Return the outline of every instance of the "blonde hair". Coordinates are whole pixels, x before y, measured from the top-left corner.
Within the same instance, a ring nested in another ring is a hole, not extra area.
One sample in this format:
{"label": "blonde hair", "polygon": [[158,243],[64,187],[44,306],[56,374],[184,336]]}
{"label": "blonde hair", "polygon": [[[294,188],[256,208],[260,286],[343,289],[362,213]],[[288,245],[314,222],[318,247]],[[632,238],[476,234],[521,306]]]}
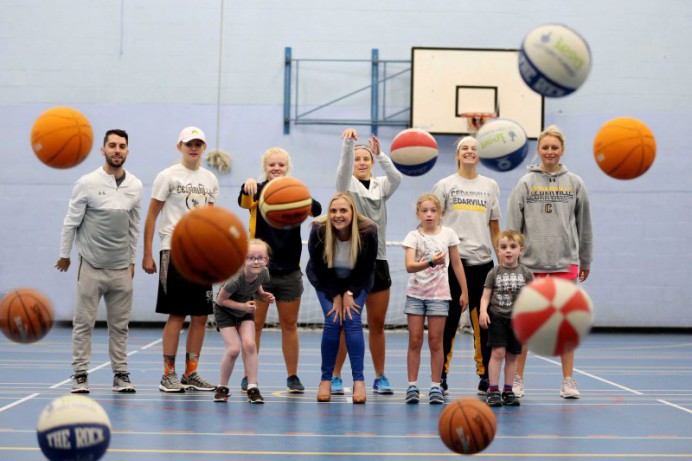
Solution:
{"label": "blonde hair", "polygon": [[352,218],[350,230],[351,235],[350,238],[351,244],[349,260],[349,266],[351,269],[355,266],[362,244],[360,234],[363,230],[369,227],[373,223],[368,218],[358,212],[352,197],[348,192],[341,192],[334,195],[330,201],[327,210],[327,214],[314,220],[320,229],[324,229],[324,250],[323,259],[328,268],[332,268],[336,251],[337,238],[330,222],[330,210],[333,202],[338,199],[342,199],[346,201],[352,210]]}
{"label": "blonde hair", "polygon": [[261,158],[262,172],[262,176],[265,180],[269,179],[267,177],[266,166],[269,157],[276,154],[284,155],[286,158],[288,168],[287,173],[292,170],[292,162],[289,153],[285,149],[278,147],[271,147],[265,151]]}
{"label": "blonde hair", "polygon": [[469,141],[473,141],[477,148],[479,147],[479,144],[476,138],[472,136],[464,136],[466,137],[462,137],[458,142],[457,140],[455,153],[457,168],[457,172],[461,167],[461,162],[458,155],[461,149],[462,145]]}
{"label": "blonde hair", "polygon": [[499,246],[499,242],[502,238],[506,238],[510,241],[512,241],[518,244],[522,247],[524,247],[525,238],[522,233],[513,229],[507,229],[507,230],[500,232],[497,237],[495,243],[496,248]]}
{"label": "blonde hair", "polygon": [[564,135],[560,129],[557,125],[551,125],[540,133],[537,139],[537,146],[540,146],[541,140],[547,136],[552,136],[558,139],[562,145],[563,151],[565,147],[565,139]]}
{"label": "blonde hair", "polygon": [[271,256],[271,249],[268,243],[265,241],[261,239],[257,238],[252,238],[248,240],[248,247],[253,244],[258,245],[264,247],[265,250],[269,259]]}
{"label": "blonde hair", "polygon": [[[421,205],[425,201],[429,201],[433,202],[437,209],[440,215],[440,219],[438,222],[438,226],[441,222],[442,210],[442,205],[438,197],[434,194],[430,193],[422,194],[418,199],[416,203],[416,215],[417,215]],[[420,223],[418,227],[422,226]]]}

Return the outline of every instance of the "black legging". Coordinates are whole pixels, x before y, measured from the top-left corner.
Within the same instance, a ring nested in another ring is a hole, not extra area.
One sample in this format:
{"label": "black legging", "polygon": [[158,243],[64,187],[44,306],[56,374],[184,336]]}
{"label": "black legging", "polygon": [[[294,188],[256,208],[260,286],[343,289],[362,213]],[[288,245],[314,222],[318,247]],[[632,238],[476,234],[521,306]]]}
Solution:
{"label": "black legging", "polygon": [[[479,323],[480,303],[487,274],[494,266],[493,261],[479,265],[468,265],[466,261],[462,259],[469,293],[469,316],[474,334],[474,357],[476,364],[476,371],[479,377],[488,378],[488,365],[491,354],[491,349],[487,344],[487,330],[480,327]],[[451,264],[448,273],[451,298],[449,312],[445,325],[443,340],[443,351],[445,359],[441,378],[446,379],[452,358],[455,339],[461,316],[461,308],[459,301],[462,291]]]}

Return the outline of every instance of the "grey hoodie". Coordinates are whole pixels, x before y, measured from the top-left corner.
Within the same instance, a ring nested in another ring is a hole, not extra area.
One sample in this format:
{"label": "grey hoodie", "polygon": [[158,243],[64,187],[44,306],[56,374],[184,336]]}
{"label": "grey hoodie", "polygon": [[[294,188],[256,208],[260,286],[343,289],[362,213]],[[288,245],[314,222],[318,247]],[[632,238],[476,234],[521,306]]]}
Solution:
{"label": "grey hoodie", "polygon": [[525,252],[520,261],[534,272],[564,272],[569,270],[569,266],[576,264],[582,270],[589,270],[592,259],[592,231],[589,201],[585,185],[580,177],[570,172],[561,164],[558,173],[548,173],[541,170],[539,166],[532,166],[527,174],[522,177],[512,192],[508,202],[507,219],[507,228],[520,231],[526,236]]}

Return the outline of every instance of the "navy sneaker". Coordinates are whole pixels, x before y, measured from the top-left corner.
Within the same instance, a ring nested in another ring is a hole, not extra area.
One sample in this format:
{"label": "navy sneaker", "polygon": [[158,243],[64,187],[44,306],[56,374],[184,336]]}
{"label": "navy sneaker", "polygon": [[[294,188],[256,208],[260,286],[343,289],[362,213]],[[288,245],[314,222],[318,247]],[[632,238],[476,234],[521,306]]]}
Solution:
{"label": "navy sneaker", "polygon": [[413,385],[409,386],[406,393],[405,402],[408,404],[415,404],[419,403],[420,397],[420,392],[417,386]]}
{"label": "navy sneaker", "polygon": [[432,404],[443,404],[445,403],[445,399],[442,391],[441,388],[437,387],[432,387],[429,392],[429,403]]}
{"label": "navy sneaker", "polygon": [[486,402],[489,406],[494,407],[501,407],[503,404],[501,393],[499,391],[491,391],[487,393]]}
{"label": "navy sneaker", "polygon": [[444,396],[449,395],[447,379],[448,378],[444,377],[441,379],[440,388],[442,389],[443,393]]}
{"label": "navy sneaker", "polygon": [[480,379],[478,386],[477,394],[480,395],[487,395],[489,386],[489,379],[486,377],[484,377]]}
{"label": "navy sneaker", "polygon": [[291,393],[296,393],[303,394],[305,389],[297,375],[292,375],[287,378],[286,383],[288,392]]}
{"label": "navy sneaker", "polygon": [[521,405],[519,400],[512,391],[506,391],[502,393],[501,397],[502,401],[502,405],[507,406],[517,406]]}

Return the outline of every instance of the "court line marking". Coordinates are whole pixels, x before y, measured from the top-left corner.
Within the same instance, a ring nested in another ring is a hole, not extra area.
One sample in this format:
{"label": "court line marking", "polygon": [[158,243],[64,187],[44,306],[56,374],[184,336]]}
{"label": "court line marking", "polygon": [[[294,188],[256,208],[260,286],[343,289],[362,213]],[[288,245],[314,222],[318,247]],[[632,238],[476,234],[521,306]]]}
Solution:
{"label": "court line marking", "polygon": [[[175,454],[244,455],[323,456],[395,457],[415,457],[426,456],[459,457],[460,455],[451,451],[443,452],[305,452],[271,451],[229,450],[201,450],[147,449],[117,449],[111,448],[107,452],[124,453],[138,453]],[[692,458],[692,453],[678,454],[666,454],[662,453],[650,454],[627,453],[497,453],[478,453],[473,456],[484,457],[511,457],[534,458],[650,458]],[[22,447],[0,447],[0,451],[38,451],[40,448]]]}
{"label": "court line marking", "polygon": [[[646,395],[641,392],[627,387],[616,383],[612,381],[597,376],[579,369],[575,367],[573,370],[580,374],[602,382],[621,389],[636,395]],[[540,359],[558,366],[561,366],[561,363],[538,354],[531,354]]]}
{"label": "court line marking", "polygon": [[4,406],[0,408],[0,412],[2,412],[13,407],[22,403],[25,401],[32,399],[37,396],[41,394],[39,393],[35,393],[28,396],[9,404]]}
{"label": "court line marking", "polygon": [[688,413],[692,414],[692,410],[686,408],[661,399],[657,399],[657,401],[675,408],[679,409]]}

